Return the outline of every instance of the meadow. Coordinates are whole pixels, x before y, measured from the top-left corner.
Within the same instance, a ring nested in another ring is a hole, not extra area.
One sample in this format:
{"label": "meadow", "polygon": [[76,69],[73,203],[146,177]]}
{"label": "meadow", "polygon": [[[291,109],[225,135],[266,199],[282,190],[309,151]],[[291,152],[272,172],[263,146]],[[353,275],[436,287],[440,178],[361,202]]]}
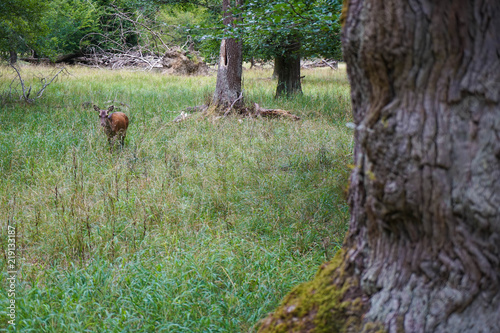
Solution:
{"label": "meadow", "polygon": [[[329,260],[341,246],[348,225],[349,213],[345,195],[352,158],[353,132],[345,124],[351,120],[350,91],[344,67],[335,72],[328,68],[304,70],[303,95],[293,99],[274,99],[276,81],[269,79],[271,70],[244,70],[245,99],[267,108],[282,108],[300,116],[301,120],[228,117],[219,119],[195,114],[179,124],[172,121],[184,108],[203,104],[215,89],[215,76],[185,77],[130,70],[111,70],[69,67],[45,91],[42,97],[29,104],[21,101],[10,87],[14,75],[10,67],[0,67],[0,245],[2,249],[0,292],[0,331],[15,331],[7,322],[7,225],[16,226],[17,245],[16,328],[21,332],[254,332],[258,321],[271,312],[294,286],[311,278],[322,263]],[[129,116],[130,124],[123,150],[110,151],[92,104],[105,108],[111,104]],[[55,68],[38,66],[22,66],[22,75],[28,84],[39,86],[41,77],[48,77]]]}

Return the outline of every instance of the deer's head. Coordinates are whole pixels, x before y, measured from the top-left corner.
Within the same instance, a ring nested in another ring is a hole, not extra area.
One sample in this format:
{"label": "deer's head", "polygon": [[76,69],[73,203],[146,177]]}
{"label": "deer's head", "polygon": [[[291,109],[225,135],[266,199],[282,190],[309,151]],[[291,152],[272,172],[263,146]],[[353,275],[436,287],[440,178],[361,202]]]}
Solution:
{"label": "deer's head", "polygon": [[98,109],[100,108],[94,105],[94,109],[99,113],[100,122],[101,126],[106,127],[108,126],[108,121],[109,113],[113,111],[114,107],[113,105],[111,106],[106,110]]}

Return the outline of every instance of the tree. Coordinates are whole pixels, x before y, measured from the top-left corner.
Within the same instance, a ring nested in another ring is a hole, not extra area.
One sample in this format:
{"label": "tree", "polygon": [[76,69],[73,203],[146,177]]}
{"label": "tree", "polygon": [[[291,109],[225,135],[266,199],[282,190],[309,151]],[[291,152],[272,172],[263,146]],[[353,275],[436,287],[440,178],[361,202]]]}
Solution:
{"label": "tree", "polygon": [[323,265],[313,280],[296,288],[287,296],[278,310],[263,321],[260,331],[301,332],[500,332],[500,139],[500,40],[497,33],[500,29],[500,5],[494,0],[459,0],[447,2],[432,2],[424,0],[352,0],[345,3],[344,11],[347,15],[343,29],[343,49],[352,88],[352,107],[356,125],[354,154],[355,166],[350,179],[351,222],[344,246],[332,262]]}
{"label": "tree", "polygon": [[340,46],[340,29],[339,20],[341,5],[340,0],[316,0],[312,1],[296,0],[274,0],[265,2],[254,0],[248,0],[242,10],[245,24],[240,29],[248,50],[247,57],[254,57],[262,59],[274,59],[278,80],[276,96],[289,96],[302,92],[300,78],[300,62],[302,56],[322,56],[341,59]]}
{"label": "tree", "polygon": [[11,62],[16,58],[18,53],[34,51],[35,59],[29,58],[23,59],[30,61],[40,61],[39,57],[48,58],[56,62],[66,62],[83,55],[89,46],[98,46],[102,49],[109,50],[116,50],[118,45],[124,45],[130,48],[138,45],[141,31],[131,22],[119,14],[142,17],[146,20],[154,16],[158,8],[157,4],[135,0],[56,0],[52,1],[25,0],[0,2],[0,52],[10,54]]}
{"label": "tree", "polygon": [[165,24],[169,25],[170,30],[164,39],[176,45],[180,45],[184,44],[188,41],[189,47],[198,51],[205,61],[213,64],[217,63],[219,56],[221,36],[215,37],[213,33],[215,31],[219,32],[225,30],[222,21],[222,1],[218,0],[155,0],[154,2],[161,5],[161,19]]}
{"label": "tree", "polygon": [[[218,67],[216,87],[212,104],[216,106],[218,110],[225,110],[229,108],[236,107],[243,105],[242,91],[241,87],[242,77],[242,41],[234,38],[225,38],[221,41],[220,50],[220,57]],[[223,22],[226,27],[235,27],[238,18],[232,13],[232,8],[241,6],[243,0],[223,0]]]}
{"label": "tree", "polygon": [[81,53],[98,53],[102,54],[127,53],[133,50],[137,52],[158,51],[157,33],[149,26],[154,27],[156,13],[158,12],[158,5],[153,2],[148,2],[137,0],[57,0],[52,3],[56,10],[55,17],[49,17],[49,26],[53,27],[52,32],[54,44],[59,53],[73,53],[76,57]]}
{"label": "tree", "polygon": [[97,33],[103,30],[99,26],[99,20],[102,14],[98,12],[102,11],[97,5],[89,1],[75,0],[55,0],[50,2],[49,7],[43,19],[43,23],[48,27],[48,34],[37,40],[39,45],[44,45],[45,52],[39,52],[40,55],[54,57],[58,55],[62,55],[75,54],[75,56],[81,56],[82,50],[85,48],[87,40],[82,43],[82,38],[91,33]]}
{"label": "tree", "polygon": [[300,77],[300,69],[301,65],[300,63],[301,59],[300,54],[301,45],[300,38],[297,34],[291,34],[286,37],[286,41],[280,44],[281,52],[275,55],[275,65],[278,82],[276,92],[276,96],[288,96],[297,94],[302,92]]}
{"label": "tree", "polygon": [[42,23],[42,18],[48,7],[46,1],[28,0],[20,0],[16,1],[0,1],[0,52],[4,53],[8,53],[11,63],[17,62],[17,53],[34,49],[40,49],[36,42],[37,38],[44,36],[47,32],[46,26]]}

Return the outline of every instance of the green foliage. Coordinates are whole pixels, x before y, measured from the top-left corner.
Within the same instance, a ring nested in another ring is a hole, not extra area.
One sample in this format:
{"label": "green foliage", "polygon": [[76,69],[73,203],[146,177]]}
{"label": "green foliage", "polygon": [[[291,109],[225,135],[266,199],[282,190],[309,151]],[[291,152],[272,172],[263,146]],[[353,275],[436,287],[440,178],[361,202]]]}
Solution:
{"label": "green foliage", "polygon": [[185,11],[196,10],[200,8],[203,8],[209,11],[211,15],[216,16],[220,15],[221,11],[221,5],[222,1],[218,0],[154,0],[153,2],[157,4],[164,5],[168,7],[181,9]]}
{"label": "green foliage", "polygon": [[341,9],[340,0],[277,0],[264,2],[253,0],[247,0],[239,14],[245,22],[235,29],[223,30],[220,1],[211,0],[187,1],[161,0],[156,1],[134,0],[59,0],[49,1],[21,0],[19,1],[1,1],[0,6],[0,52],[7,52],[12,49],[22,52],[34,49],[39,55],[54,58],[59,55],[77,52],[90,46],[108,50],[121,50],[141,45],[150,48],[155,44],[145,37],[148,33],[142,26],[133,24],[117,14],[121,13],[150,27],[164,37],[166,41],[178,45],[189,45],[200,51],[209,62],[217,59],[220,39],[224,37],[244,38],[244,54],[246,58],[271,59],[284,50],[291,36],[300,39],[302,46],[300,50],[302,56],[314,56],[319,55],[331,58],[341,58],[338,18]]}
{"label": "green foliage", "polygon": [[205,57],[213,57],[218,55],[220,39],[228,37],[243,39],[243,53],[246,60],[252,58],[256,59],[269,60],[281,54],[287,50],[287,45],[300,39],[301,46],[298,51],[302,57],[322,56],[329,58],[341,59],[340,30],[339,20],[342,7],[342,0],[317,0],[313,1],[295,0],[278,0],[268,1],[246,0],[243,6],[238,10],[233,9],[233,13],[242,18],[243,23],[234,28],[230,27],[224,27],[220,16],[214,16],[208,21],[195,25],[191,25],[188,31]]}
{"label": "green foliage", "polygon": [[[311,278],[320,263],[331,258],[341,245],[349,217],[343,193],[352,161],[352,132],[344,124],[350,120],[349,88],[344,68],[337,72],[321,69],[307,72],[303,83],[304,95],[292,100],[273,98],[274,84],[264,78],[271,74],[265,71],[245,71],[245,87],[248,98],[266,107],[287,109],[303,117],[301,121],[229,118],[216,120],[203,118],[196,114],[181,123],[172,122],[182,108],[201,104],[213,91],[215,77],[178,77],[152,73],[71,68],[71,76],[63,76],[52,84],[41,99],[30,105],[5,100],[0,110],[0,210],[0,247],[6,248],[6,224],[17,224],[18,266],[18,331],[51,332],[164,331],[169,332],[246,332],[278,304],[281,298],[296,285]],[[113,104],[130,117],[130,125],[124,149],[110,153],[94,110],[86,105],[91,102],[104,107]],[[5,318],[6,305],[5,282],[6,262],[0,260],[0,317]],[[49,76],[45,67],[22,67],[28,85],[40,75]],[[0,87],[8,86],[12,76],[2,67],[0,74]]]}
{"label": "green foliage", "polygon": [[88,41],[81,43],[83,37],[91,33],[99,32],[99,24],[100,14],[98,8],[92,2],[84,0],[55,0],[50,2],[50,7],[43,19],[44,23],[49,29],[48,35],[38,41],[40,44],[45,43],[45,49],[50,50],[49,55],[65,54],[75,52],[88,45]]}
{"label": "green foliage", "polygon": [[0,6],[0,53],[12,50],[23,52],[30,50],[35,50],[39,56],[54,58],[60,55],[78,52],[89,46],[97,46],[104,49],[118,49],[117,45],[128,47],[139,45],[139,34],[144,31],[117,14],[121,14],[144,21],[153,18],[158,9],[157,5],[149,1],[135,0],[65,0],[43,1],[21,0],[23,1],[1,1]]}
{"label": "green foliage", "polygon": [[44,36],[47,32],[47,28],[42,19],[48,8],[48,1],[40,0],[9,0],[0,2],[0,52],[6,52],[13,50],[25,51],[29,49],[37,49],[41,50],[40,46],[35,43],[40,36]]}
{"label": "green foliage", "polygon": [[157,19],[159,29],[163,35],[165,40],[175,45],[181,45],[191,47],[200,52],[205,61],[211,63],[215,63],[219,55],[220,42],[214,35],[215,31],[222,30],[221,13],[220,3],[217,1],[209,1],[201,3],[190,1],[160,1],[161,5]]}
{"label": "green foliage", "polygon": [[[94,0],[89,2],[88,0],[60,0],[65,2],[76,1],[81,2],[81,6],[90,6],[94,8],[92,18],[94,26],[89,26],[86,30],[78,32],[78,37],[84,37],[80,39],[79,47],[75,50],[84,49],[87,47],[96,48],[100,50],[118,52],[127,52],[129,48],[133,48],[142,43],[148,48],[152,46],[147,38],[141,42],[141,34],[149,35],[147,31],[141,24],[150,25],[154,25],[154,18],[158,8],[150,2],[139,0]],[[70,26],[79,21],[75,19],[65,21]],[[139,22],[136,25],[133,21]]]}
{"label": "green foliage", "polygon": [[340,40],[340,30],[339,19],[343,1],[335,0],[318,0],[314,1],[294,0],[277,0],[264,2],[255,0],[247,0],[241,11],[244,23],[235,33],[243,38],[250,50],[247,55],[265,59],[269,59],[284,52],[287,44],[292,40],[299,40],[301,44],[300,54],[304,57],[316,56],[320,55],[325,57],[341,59]]}
{"label": "green foliage", "polygon": [[206,37],[207,31],[212,31],[215,22],[220,21],[220,11],[215,15],[209,10],[200,6],[190,6],[186,7],[177,5],[164,5],[161,9],[157,18],[157,22],[161,22],[159,26],[164,34],[164,40],[174,45],[185,45],[200,51],[202,56],[208,62],[215,63],[215,59],[218,59],[218,55],[220,43],[214,39]]}

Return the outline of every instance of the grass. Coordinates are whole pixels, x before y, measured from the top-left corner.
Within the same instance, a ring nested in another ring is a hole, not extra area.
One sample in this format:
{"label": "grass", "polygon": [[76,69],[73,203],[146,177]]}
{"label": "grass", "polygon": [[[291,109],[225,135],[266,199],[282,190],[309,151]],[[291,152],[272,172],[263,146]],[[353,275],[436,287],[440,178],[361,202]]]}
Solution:
{"label": "grass", "polygon": [[[302,121],[227,118],[215,120],[195,115],[180,124],[171,122],[183,108],[202,104],[215,88],[215,77],[180,77],[133,71],[112,71],[74,67],[48,87],[42,98],[31,104],[20,102],[4,93],[0,102],[0,185],[1,247],[7,250],[7,224],[17,227],[17,331],[26,332],[252,332],[257,322],[276,307],[283,296],[295,285],[311,278],[320,264],[330,259],[341,245],[347,227],[349,215],[344,193],[352,157],[352,133],[344,124],[350,120],[349,88],[344,70],[317,69],[304,71],[303,95],[293,99],[273,99],[276,81],[267,80],[271,73],[266,70],[244,71],[245,98],[267,108],[287,109],[302,117]],[[123,151],[109,152],[105,135],[101,131],[96,113],[86,102],[105,107],[112,103],[131,120]],[[14,331],[5,319],[8,302],[6,261],[1,260],[0,331]],[[52,68],[25,66],[22,71],[27,82],[36,85],[38,76],[48,76]],[[0,69],[0,89],[7,92],[13,75],[7,66]]]}

